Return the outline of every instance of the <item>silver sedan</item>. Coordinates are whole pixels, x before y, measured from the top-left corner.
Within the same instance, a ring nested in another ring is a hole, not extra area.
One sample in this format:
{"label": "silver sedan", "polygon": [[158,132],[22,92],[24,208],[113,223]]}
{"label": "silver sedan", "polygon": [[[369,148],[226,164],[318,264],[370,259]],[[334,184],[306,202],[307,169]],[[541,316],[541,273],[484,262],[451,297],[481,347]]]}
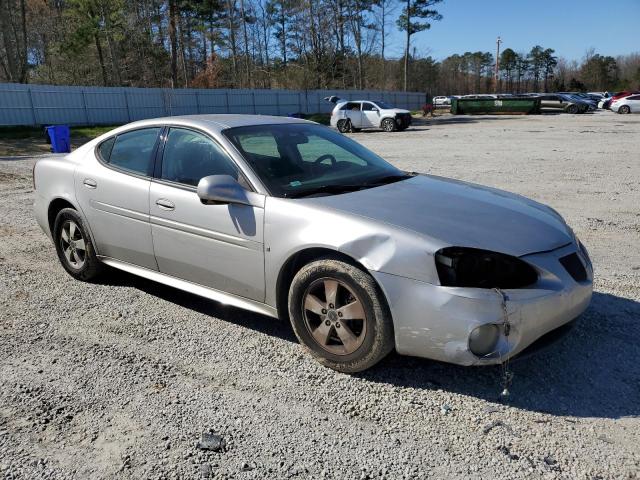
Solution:
{"label": "silver sedan", "polygon": [[424,357],[464,365],[501,364],[542,337],[557,336],[560,327],[571,322],[587,308],[592,294],[593,270],[586,250],[558,213],[551,208],[515,194],[450,179],[401,171],[344,135],[309,121],[266,116],[206,115],[145,120],[120,127],[88,143],[62,159],[41,159],[34,168],[35,214],[39,224],[54,243],[61,265],[78,280],[91,280],[107,265],[224,303],[290,321],[301,344],[322,364],[345,373],[368,369],[395,348],[400,354]]}

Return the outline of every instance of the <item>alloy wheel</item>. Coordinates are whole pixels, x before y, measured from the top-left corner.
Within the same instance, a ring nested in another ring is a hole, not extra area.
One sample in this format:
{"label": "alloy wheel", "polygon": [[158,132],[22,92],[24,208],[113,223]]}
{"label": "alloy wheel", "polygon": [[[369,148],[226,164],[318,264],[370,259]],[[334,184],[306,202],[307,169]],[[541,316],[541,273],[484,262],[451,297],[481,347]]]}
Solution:
{"label": "alloy wheel", "polygon": [[303,315],[306,327],[313,339],[323,350],[336,355],[349,355],[356,351],[362,344],[365,338],[367,326],[366,315],[363,304],[356,294],[344,283],[334,278],[322,278],[311,283],[303,298]]}
{"label": "alloy wheel", "polygon": [[351,128],[350,121],[348,120],[339,120],[337,124],[337,127],[340,133],[347,133],[349,132]]}
{"label": "alloy wheel", "polygon": [[86,257],[86,244],[81,230],[73,220],[66,220],[64,223],[60,232],[60,244],[66,260],[71,267],[75,269],[81,269],[85,263]]}

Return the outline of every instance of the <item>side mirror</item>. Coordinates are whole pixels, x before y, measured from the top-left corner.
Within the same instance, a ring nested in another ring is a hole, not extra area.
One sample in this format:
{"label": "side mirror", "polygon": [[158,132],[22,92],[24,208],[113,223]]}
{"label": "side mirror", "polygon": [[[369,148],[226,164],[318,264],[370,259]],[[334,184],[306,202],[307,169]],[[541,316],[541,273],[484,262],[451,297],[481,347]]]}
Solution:
{"label": "side mirror", "polygon": [[235,204],[252,205],[248,197],[248,192],[232,177],[228,175],[213,175],[202,178],[197,185],[197,194],[203,204]]}

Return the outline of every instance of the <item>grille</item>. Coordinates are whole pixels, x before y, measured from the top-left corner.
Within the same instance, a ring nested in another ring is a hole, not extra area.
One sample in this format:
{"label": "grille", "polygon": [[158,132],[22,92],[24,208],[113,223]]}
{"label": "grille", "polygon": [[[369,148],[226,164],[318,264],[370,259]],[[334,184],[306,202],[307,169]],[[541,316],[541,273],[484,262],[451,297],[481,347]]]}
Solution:
{"label": "grille", "polygon": [[576,253],[572,253],[559,259],[560,262],[567,271],[575,281],[580,282],[587,280],[587,273],[585,268],[583,264]]}

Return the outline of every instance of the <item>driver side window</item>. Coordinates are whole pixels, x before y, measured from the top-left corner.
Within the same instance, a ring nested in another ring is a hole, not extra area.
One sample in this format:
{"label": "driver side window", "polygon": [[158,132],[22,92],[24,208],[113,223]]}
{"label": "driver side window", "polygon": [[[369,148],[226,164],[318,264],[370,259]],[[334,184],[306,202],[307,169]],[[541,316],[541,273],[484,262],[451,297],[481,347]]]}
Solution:
{"label": "driver side window", "polygon": [[[365,166],[368,164],[362,159],[342,148],[338,145],[326,139],[313,135],[309,135],[307,143],[298,144],[298,150],[303,161],[313,163],[322,156],[329,155],[336,159],[336,163],[346,162],[352,164],[360,166]],[[332,160],[328,158],[320,163],[329,164]]]}
{"label": "driver side window", "polygon": [[163,154],[161,173],[161,178],[169,181],[196,186],[201,179],[210,175],[229,175],[238,180],[238,171],[233,162],[223,150],[212,140],[206,136],[195,131],[179,128],[170,128]]}

